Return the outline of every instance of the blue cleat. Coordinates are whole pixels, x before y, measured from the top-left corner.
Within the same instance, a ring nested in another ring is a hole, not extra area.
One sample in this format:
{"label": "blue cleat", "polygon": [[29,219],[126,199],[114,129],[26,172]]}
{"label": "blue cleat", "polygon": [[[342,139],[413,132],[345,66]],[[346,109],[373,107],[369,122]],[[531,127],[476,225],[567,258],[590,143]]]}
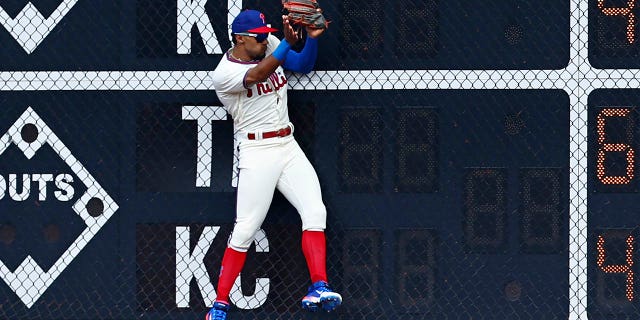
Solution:
{"label": "blue cleat", "polygon": [[226,320],[227,318],[227,312],[229,311],[230,307],[229,305],[221,302],[215,302],[210,310],[207,314],[205,318],[205,320]]}
{"label": "blue cleat", "polygon": [[334,310],[341,305],[342,301],[341,295],[333,291],[326,281],[317,281],[309,287],[307,295],[301,300],[302,308],[308,311],[315,312],[321,309],[330,312]]}

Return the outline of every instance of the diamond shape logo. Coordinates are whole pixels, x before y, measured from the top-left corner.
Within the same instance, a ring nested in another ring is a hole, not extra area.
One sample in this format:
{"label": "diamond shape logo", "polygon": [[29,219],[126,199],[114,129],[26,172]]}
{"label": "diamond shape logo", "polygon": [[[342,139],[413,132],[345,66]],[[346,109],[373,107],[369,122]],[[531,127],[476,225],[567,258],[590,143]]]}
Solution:
{"label": "diamond shape logo", "polygon": [[27,159],[31,159],[43,145],[49,145],[55,152],[68,166],[84,185],[86,190],[72,206],[72,210],[83,220],[86,226],[81,233],[56,261],[46,272],[29,254],[13,272],[0,260],[0,277],[16,294],[29,309],[45,292],[56,279],[85,247],[116,211],[119,207],[114,201],[69,150],[32,108],[28,106],[26,110],[0,139],[0,157],[11,144],[15,144],[23,153]]}
{"label": "diamond shape logo", "polygon": [[64,0],[47,19],[45,18],[39,10],[30,2],[21,10],[15,18],[11,18],[4,9],[0,6],[0,22],[4,27],[29,55],[30,55],[66,15],[77,2],[79,0]]}

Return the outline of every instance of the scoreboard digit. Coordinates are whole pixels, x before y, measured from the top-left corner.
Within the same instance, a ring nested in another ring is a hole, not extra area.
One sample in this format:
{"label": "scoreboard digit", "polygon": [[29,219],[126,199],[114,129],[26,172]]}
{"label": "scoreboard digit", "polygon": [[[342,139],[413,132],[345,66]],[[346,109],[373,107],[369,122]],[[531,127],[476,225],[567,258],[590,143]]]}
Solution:
{"label": "scoreboard digit", "polygon": [[638,27],[638,17],[639,11],[637,0],[589,0],[589,18],[588,22],[589,34],[589,62],[593,67],[601,69],[630,69],[640,67],[640,62],[637,60],[640,53],[640,46],[637,41]]}

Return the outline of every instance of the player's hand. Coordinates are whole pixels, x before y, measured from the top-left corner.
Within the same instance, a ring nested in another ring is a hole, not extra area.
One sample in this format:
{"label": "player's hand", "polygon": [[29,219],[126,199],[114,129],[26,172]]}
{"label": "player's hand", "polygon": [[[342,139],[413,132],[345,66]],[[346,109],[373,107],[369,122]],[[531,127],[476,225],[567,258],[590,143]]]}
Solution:
{"label": "player's hand", "polygon": [[283,21],[283,30],[285,38],[285,39],[289,44],[291,46],[295,45],[297,42],[299,38],[298,33],[295,31],[290,23],[287,15],[282,15]]}
{"label": "player's hand", "polygon": [[326,29],[324,28],[318,28],[306,27],[306,31],[309,37],[313,38],[317,38],[321,35],[323,34]]}
{"label": "player's hand", "polygon": [[[323,34],[326,29],[326,27],[324,28],[314,28],[310,26],[306,26],[306,31],[309,37],[313,38],[317,38],[321,35]],[[322,13],[322,9],[318,8],[319,9],[315,9],[320,13]]]}

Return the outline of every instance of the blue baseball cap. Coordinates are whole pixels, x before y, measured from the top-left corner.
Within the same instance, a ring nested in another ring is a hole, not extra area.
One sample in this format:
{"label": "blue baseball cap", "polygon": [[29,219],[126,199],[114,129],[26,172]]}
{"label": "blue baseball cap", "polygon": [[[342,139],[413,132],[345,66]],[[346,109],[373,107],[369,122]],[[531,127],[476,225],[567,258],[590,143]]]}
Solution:
{"label": "blue baseball cap", "polygon": [[245,10],[240,13],[232,22],[232,33],[237,34],[242,33],[263,34],[267,34],[271,32],[275,32],[279,30],[274,28],[269,27],[266,23],[264,14],[258,11],[254,10]]}

